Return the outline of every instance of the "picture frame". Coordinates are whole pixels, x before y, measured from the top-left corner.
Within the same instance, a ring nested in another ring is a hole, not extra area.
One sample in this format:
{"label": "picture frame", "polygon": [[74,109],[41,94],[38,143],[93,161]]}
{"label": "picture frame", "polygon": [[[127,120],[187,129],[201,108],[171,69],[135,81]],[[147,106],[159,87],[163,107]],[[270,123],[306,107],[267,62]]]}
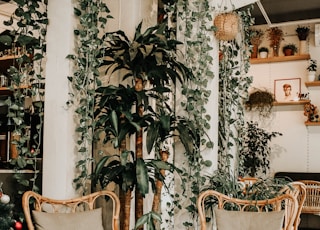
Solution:
{"label": "picture frame", "polygon": [[299,100],[299,96],[301,93],[301,78],[291,78],[287,79],[278,79],[274,80],[274,90],[275,100],[278,102],[284,102],[297,101]]}

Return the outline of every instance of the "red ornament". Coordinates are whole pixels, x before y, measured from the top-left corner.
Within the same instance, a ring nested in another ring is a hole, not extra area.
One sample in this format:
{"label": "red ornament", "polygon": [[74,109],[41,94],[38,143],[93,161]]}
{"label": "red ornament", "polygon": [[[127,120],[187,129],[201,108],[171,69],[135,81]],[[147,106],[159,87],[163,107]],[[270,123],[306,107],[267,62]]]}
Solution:
{"label": "red ornament", "polygon": [[15,223],[15,230],[22,230],[23,226],[21,222],[17,221]]}

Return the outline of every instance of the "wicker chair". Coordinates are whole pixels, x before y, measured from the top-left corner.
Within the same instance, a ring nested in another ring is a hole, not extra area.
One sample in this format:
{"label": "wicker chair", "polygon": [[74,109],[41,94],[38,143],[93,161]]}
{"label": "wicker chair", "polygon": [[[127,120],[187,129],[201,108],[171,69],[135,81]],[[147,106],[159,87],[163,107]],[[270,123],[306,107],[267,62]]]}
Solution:
{"label": "wicker chair", "polygon": [[294,230],[298,230],[298,226],[299,226],[301,220],[300,217],[302,211],[303,205],[305,201],[306,197],[306,186],[304,183],[296,181],[294,181],[285,186],[280,192],[280,193],[289,194],[293,196],[297,199],[298,203],[298,209],[296,217],[294,223]]}
{"label": "wicker chair", "polygon": [[[41,213],[49,213],[49,215],[59,214],[64,213],[84,213],[89,210],[96,210],[103,202],[102,206],[110,208],[105,208],[105,210],[112,210],[112,223],[111,220],[108,224],[112,225],[112,230],[119,230],[119,225],[120,203],[119,199],[116,194],[110,191],[103,190],[84,196],[78,198],[63,200],[57,200],[48,198],[31,191],[28,191],[23,194],[22,201],[22,207],[24,212],[25,218],[27,224],[28,230],[34,230],[35,226],[33,212],[37,211]],[[112,200],[112,207],[108,207],[111,205],[105,200]],[[102,218],[101,214],[100,216],[101,220]]]}
{"label": "wicker chair", "polygon": [[[298,203],[296,198],[289,194],[282,194],[275,198],[264,200],[243,200],[230,197],[213,190],[207,190],[200,194],[197,201],[197,205],[200,223],[201,227],[201,230],[207,230],[206,211],[205,205],[206,207],[209,203],[213,205],[215,209],[229,209],[231,206],[241,213],[241,212],[250,213],[254,212],[257,213],[267,213],[267,215],[271,213],[278,213],[277,211],[284,210],[284,218],[280,218],[280,224],[283,230],[291,230],[295,220],[297,214],[298,208]],[[236,220],[232,219],[228,222],[237,222]],[[269,223],[275,220],[268,218]],[[238,222],[246,223],[246,219]],[[263,222],[259,222],[258,225],[263,226]]]}
{"label": "wicker chair", "polygon": [[314,214],[320,214],[320,181],[310,180],[301,180],[300,182],[304,183],[306,186],[306,198],[304,203],[302,209],[301,213]]}

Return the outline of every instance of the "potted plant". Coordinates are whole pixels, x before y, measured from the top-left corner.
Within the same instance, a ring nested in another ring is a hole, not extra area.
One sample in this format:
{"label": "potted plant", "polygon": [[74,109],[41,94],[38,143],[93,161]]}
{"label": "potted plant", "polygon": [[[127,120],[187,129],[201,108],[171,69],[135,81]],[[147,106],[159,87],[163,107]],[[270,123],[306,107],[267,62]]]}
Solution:
{"label": "potted plant", "polygon": [[258,177],[257,176],[258,173],[266,174],[269,169],[270,165],[270,156],[271,150],[270,143],[273,138],[282,135],[281,133],[277,132],[269,132],[259,127],[257,122],[250,121],[246,123],[246,125],[241,132],[243,140],[242,143],[242,147],[239,154],[239,171],[242,176]]}
{"label": "potted plant", "polygon": [[300,41],[302,40],[306,40],[309,34],[310,30],[310,28],[308,27],[299,26],[296,28],[296,32],[298,37]]}
{"label": "potted plant", "polygon": [[253,47],[252,49],[251,58],[257,58],[258,50],[258,48],[261,43],[264,33],[262,30],[257,30],[253,29],[251,30],[250,31],[250,42]]}
{"label": "potted plant", "polygon": [[298,52],[297,46],[295,44],[291,43],[290,44],[286,44],[283,48],[283,52],[285,56],[289,56],[293,55]]}
{"label": "potted plant", "polygon": [[[104,59],[102,65],[106,67],[106,75],[112,78],[120,79],[120,84],[111,84],[96,88],[95,133],[97,138],[104,136],[103,144],[113,144],[114,153],[103,155],[96,165],[94,172],[94,184],[100,182],[101,186],[105,187],[111,182],[115,182],[120,187],[120,194],[124,201],[123,207],[130,207],[131,201],[131,192],[136,191],[136,206],[137,218],[141,217],[142,201],[145,195],[152,192],[156,194],[158,189],[157,182],[163,183],[165,178],[160,171],[165,170],[172,170],[174,166],[162,160],[161,153],[165,151],[166,139],[173,137],[179,137],[187,152],[193,153],[198,137],[193,123],[182,116],[176,116],[173,107],[167,101],[169,96],[174,94],[175,84],[193,77],[192,72],[183,64],[175,59],[176,47],[180,42],[166,37],[166,23],[159,24],[153,27],[147,28],[145,32],[141,32],[142,22],[137,27],[133,40],[129,39],[123,31],[110,32],[105,34],[104,39],[105,48],[101,51],[101,55]],[[131,151],[126,145],[126,138],[135,134],[135,151]],[[146,159],[143,155],[143,150],[142,146],[146,146],[147,153],[155,152],[155,158]],[[124,221],[121,229],[129,229],[128,222]],[[129,208],[122,219],[129,220]],[[145,139],[142,134],[145,130],[147,134]],[[150,104],[156,103],[156,108]],[[126,85],[131,81],[133,85]],[[145,84],[149,84],[146,90]]]}
{"label": "potted plant", "polygon": [[268,57],[269,49],[266,47],[260,47],[258,51],[259,51],[259,57],[262,58],[267,58]]}
{"label": "potted plant", "polygon": [[310,28],[308,27],[299,26],[296,28],[296,32],[299,39],[299,53],[302,54],[307,53],[307,41],[306,41],[310,32]]}
{"label": "potted plant", "polygon": [[272,27],[267,30],[268,34],[268,38],[270,42],[270,47],[272,47],[273,51],[273,56],[279,56],[279,50],[280,44],[283,39],[283,32],[280,28],[276,27]]}
{"label": "potted plant", "polygon": [[245,104],[245,108],[249,111],[258,111],[259,115],[266,117],[268,117],[271,113],[271,111],[273,107],[273,103],[275,100],[274,95],[270,92],[266,90],[260,89],[255,89],[254,91],[249,94],[249,97]]}
{"label": "potted plant", "polygon": [[308,81],[314,81],[315,79],[317,68],[317,61],[313,59],[310,59],[309,62],[309,66],[307,67],[308,73]]}

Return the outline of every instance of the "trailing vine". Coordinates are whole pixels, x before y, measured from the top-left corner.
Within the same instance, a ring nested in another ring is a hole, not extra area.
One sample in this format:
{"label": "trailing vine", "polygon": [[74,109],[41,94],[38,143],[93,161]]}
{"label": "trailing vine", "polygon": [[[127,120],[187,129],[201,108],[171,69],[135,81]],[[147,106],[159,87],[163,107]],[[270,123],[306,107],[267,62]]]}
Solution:
{"label": "trailing vine", "polygon": [[[8,45],[12,46],[13,53],[16,57],[13,62],[8,71],[8,77],[10,80],[9,90],[13,92],[6,102],[8,105],[8,128],[12,134],[12,139],[11,146],[15,146],[18,155],[13,157],[10,162],[17,171],[14,176],[22,187],[19,188],[19,194],[21,194],[26,190],[32,189],[34,191],[40,191],[36,184],[36,180],[39,174],[39,165],[38,158],[42,156],[42,135],[44,111],[44,64],[46,49],[46,34],[48,21],[47,14],[47,0],[36,0],[34,1],[13,1],[17,8],[8,21],[4,21],[4,25],[11,29],[9,35],[5,36],[1,36],[0,40]],[[30,179],[26,179],[24,174],[20,173],[20,169],[33,169],[33,175]],[[26,100],[32,100],[28,108],[25,108]],[[33,128],[30,124],[33,117]]]}
{"label": "trailing vine", "polygon": [[[207,87],[210,79],[213,79],[214,75],[211,69],[213,59],[209,52],[212,51],[210,36],[207,34],[213,32],[211,9],[208,1],[201,1],[196,0],[192,1],[178,1],[177,4],[178,13],[177,14],[180,21],[178,28],[184,37],[185,59],[186,64],[190,67],[195,77],[187,84],[183,85],[183,89],[182,93],[188,99],[180,103],[189,116],[189,118],[194,124],[194,131],[199,138],[198,149],[190,155],[186,152],[187,164],[181,169],[185,172],[182,177],[182,184],[187,191],[187,195],[189,199],[189,205],[185,207],[192,216],[192,221],[187,220],[183,223],[186,227],[190,227],[194,225],[194,220],[196,212],[196,200],[201,188],[205,181],[205,177],[201,173],[204,167],[210,167],[212,162],[204,160],[201,153],[204,148],[212,148],[213,144],[205,132],[210,129],[210,116],[207,112],[206,108],[211,92]],[[181,201],[177,201],[178,207],[183,208],[178,203]]]}
{"label": "trailing vine", "polygon": [[94,105],[95,91],[96,87],[101,85],[99,78],[99,68],[102,62],[100,53],[102,48],[103,41],[99,34],[105,28],[108,19],[112,18],[107,5],[100,0],[79,0],[74,8],[74,13],[78,20],[78,27],[74,31],[76,38],[76,54],[71,54],[66,57],[74,62],[74,68],[73,75],[68,77],[71,86],[70,99],[67,103],[70,106],[74,105],[75,107],[76,121],[79,121],[76,128],[78,153],[78,161],[76,165],[78,170],[78,174],[74,180],[74,184],[77,190],[81,190],[81,192],[85,194],[88,190],[87,184],[90,177],[90,170],[93,160],[92,155],[92,151],[94,123],[93,119],[94,115]]}
{"label": "trailing vine", "polygon": [[246,9],[237,11],[241,26],[241,32],[239,37],[231,41],[220,41],[220,51],[223,55],[219,63],[219,127],[218,131],[219,135],[218,142],[219,147],[218,152],[218,169],[227,173],[229,173],[233,170],[232,163],[232,159],[237,160],[236,151],[237,153],[237,148],[241,148],[242,141],[237,132],[244,127],[244,107],[243,103],[247,100],[248,94],[248,90],[252,82],[252,77],[246,76],[250,65],[249,64],[250,52],[252,48],[250,44],[250,32],[249,28],[254,22],[251,16],[251,6]]}

